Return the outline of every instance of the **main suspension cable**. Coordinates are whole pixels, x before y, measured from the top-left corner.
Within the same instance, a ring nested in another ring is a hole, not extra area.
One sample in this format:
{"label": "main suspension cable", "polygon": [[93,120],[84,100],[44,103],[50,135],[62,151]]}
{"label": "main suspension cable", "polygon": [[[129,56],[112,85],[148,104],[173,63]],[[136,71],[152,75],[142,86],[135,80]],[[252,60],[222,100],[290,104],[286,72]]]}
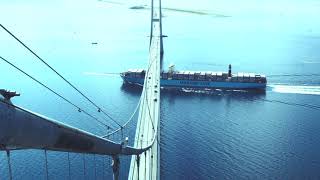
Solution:
{"label": "main suspension cable", "polygon": [[135,115],[141,103],[141,99],[140,97],[138,104],[136,106],[134,111],[131,115],[127,122],[126,122],[122,125],[123,126],[119,128],[107,134],[108,135],[100,136],[103,138],[107,138],[116,133],[120,131],[125,128],[127,128],[127,126],[131,121]]}
{"label": "main suspension cable", "polygon": [[17,70],[24,74],[33,80],[56,95],[71,105],[78,109],[79,112],[82,112],[90,117],[102,125],[108,128],[112,128],[101,121],[97,118],[90,114],[86,111],[81,108],[77,105],[72,102],[66,98],[64,97],[60,94],[56,92],[52,89],[38,80],[21,69],[15,65],[13,64],[9,61],[1,56],[0,57],[1,61],[2,60],[13,67]]}
{"label": "main suspension cable", "polygon": [[[134,112],[133,112],[127,122],[126,122],[119,128],[115,130],[110,133],[100,137],[104,138],[107,138],[112,135],[120,131],[125,128],[127,128],[127,126],[132,120],[143,100],[142,98],[143,98],[142,92],[140,96],[139,101],[135,108]],[[149,64],[146,71],[145,75],[145,79],[146,81],[146,77],[149,72],[151,67],[155,61],[155,59],[153,59]],[[148,109],[150,118],[151,120],[150,110],[148,106]],[[154,125],[152,120],[151,123],[152,121],[153,131],[154,129]]]}
{"label": "main suspension cable", "polygon": [[59,73],[51,66],[26,45],[18,38],[7,29],[1,24],[0,25],[1,27],[16,40],[28,50],[35,56],[43,63],[59,76],[61,78],[75,90],[87,100],[94,106],[97,108],[98,112],[101,112],[115,123],[119,126],[121,127],[121,125],[113,118],[100,107],[85,95],[69,81]]}

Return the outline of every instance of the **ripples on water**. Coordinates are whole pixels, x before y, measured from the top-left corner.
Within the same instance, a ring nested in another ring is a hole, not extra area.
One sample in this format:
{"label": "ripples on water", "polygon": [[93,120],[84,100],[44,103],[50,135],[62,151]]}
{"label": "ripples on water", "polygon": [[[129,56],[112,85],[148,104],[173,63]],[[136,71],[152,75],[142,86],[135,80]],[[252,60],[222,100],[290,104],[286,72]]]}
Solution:
{"label": "ripples on water", "polygon": [[288,106],[281,104],[267,102],[258,100],[270,97],[270,94],[258,94],[236,93],[232,92],[211,96],[201,94],[197,95],[185,94],[163,94],[162,109],[162,136],[163,150],[162,163],[164,167],[170,167],[162,171],[163,175],[167,179],[177,178],[182,179],[209,179],[213,178],[224,179],[265,179],[272,177],[281,177],[285,179],[312,177],[317,176],[317,170],[320,166],[318,157],[319,141],[314,139],[320,135],[316,129],[320,125],[314,113],[319,112],[312,109]]}

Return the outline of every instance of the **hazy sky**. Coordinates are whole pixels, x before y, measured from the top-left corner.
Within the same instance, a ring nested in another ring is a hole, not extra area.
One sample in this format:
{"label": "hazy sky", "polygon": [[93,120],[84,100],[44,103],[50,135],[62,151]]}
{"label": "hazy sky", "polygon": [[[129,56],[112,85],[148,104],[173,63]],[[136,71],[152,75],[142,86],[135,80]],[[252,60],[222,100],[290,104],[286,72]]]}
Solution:
{"label": "hazy sky", "polygon": [[[126,37],[128,31],[134,31],[141,32],[141,36],[145,36],[148,26],[149,10],[133,10],[128,8],[135,6],[149,4],[149,1],[137,0],[107,0],[103,1],[93,0],[54,0],[50,1],[36,0],[0,0],[0,22],[18,34],[23,35],[24,39],[40,40],[47,39],[63,39],[67,40],[71,38],[90,39],[107,38],[111,40],[116,37],[119,38]],[[229,16],[231,17],[226,23],[222,31],[231,30],[235,30],[240,31],[246,27],[245,31],[250,31],[250,28],[254,28],[258,31],[275,31],[288,33],[289,30],[301,33],[307,31],[315,36],[320,36],[320,27],[319,23],[320,15],[320,1],[314,0],[301,1],[299,0],[274,0],[270,1],[252,0],[239,1],[237,0],[187,0],[181,1],[163,0],[163,7],[174,8],[183,10],[198,11]],[[178,19],[183,23],[187,23],[193,21],[193,16],[200,16],[163,10],[165,15],[190,15]],[[0,30],[0,40],[6,40],[7,36]],[[166,24],[165,28],[175,28],[172,25]]]}

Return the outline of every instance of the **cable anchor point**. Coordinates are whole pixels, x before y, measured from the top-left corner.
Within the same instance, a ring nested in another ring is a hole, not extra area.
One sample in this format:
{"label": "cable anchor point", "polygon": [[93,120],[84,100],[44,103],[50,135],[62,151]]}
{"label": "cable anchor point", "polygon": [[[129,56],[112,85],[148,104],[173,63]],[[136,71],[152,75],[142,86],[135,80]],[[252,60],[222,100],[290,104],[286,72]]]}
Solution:
{"label": "cable anchor point", "polygon": [[16,92],[9,91],[4,89],[0,89],[0,93],[3,97],[5,101],[10,102],[11,102],[11,98],[13,97],[20,96],[20,94]]}

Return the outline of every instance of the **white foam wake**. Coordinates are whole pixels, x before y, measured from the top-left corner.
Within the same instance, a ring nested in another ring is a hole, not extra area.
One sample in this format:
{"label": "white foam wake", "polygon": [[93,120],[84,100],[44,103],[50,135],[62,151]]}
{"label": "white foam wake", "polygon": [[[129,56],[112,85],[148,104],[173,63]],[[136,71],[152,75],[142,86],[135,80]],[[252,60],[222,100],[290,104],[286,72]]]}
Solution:
{"label": "white foam wake", "polygon": [[303,61],[304,64],[320,64],[320,61]]}
{"label": "white foam wake", "polygon": [[280,93],[286,93],[301,94],[318,95],[320,95],[320,86],[315,86],[293,85],[268,85],[272,90],[272,91]]}
{"label": "white foam wake", "polygon": [[119,76],[120,73],[106,73],[92,72],[83,72],[84,75],[88,75],[99,76]]}

